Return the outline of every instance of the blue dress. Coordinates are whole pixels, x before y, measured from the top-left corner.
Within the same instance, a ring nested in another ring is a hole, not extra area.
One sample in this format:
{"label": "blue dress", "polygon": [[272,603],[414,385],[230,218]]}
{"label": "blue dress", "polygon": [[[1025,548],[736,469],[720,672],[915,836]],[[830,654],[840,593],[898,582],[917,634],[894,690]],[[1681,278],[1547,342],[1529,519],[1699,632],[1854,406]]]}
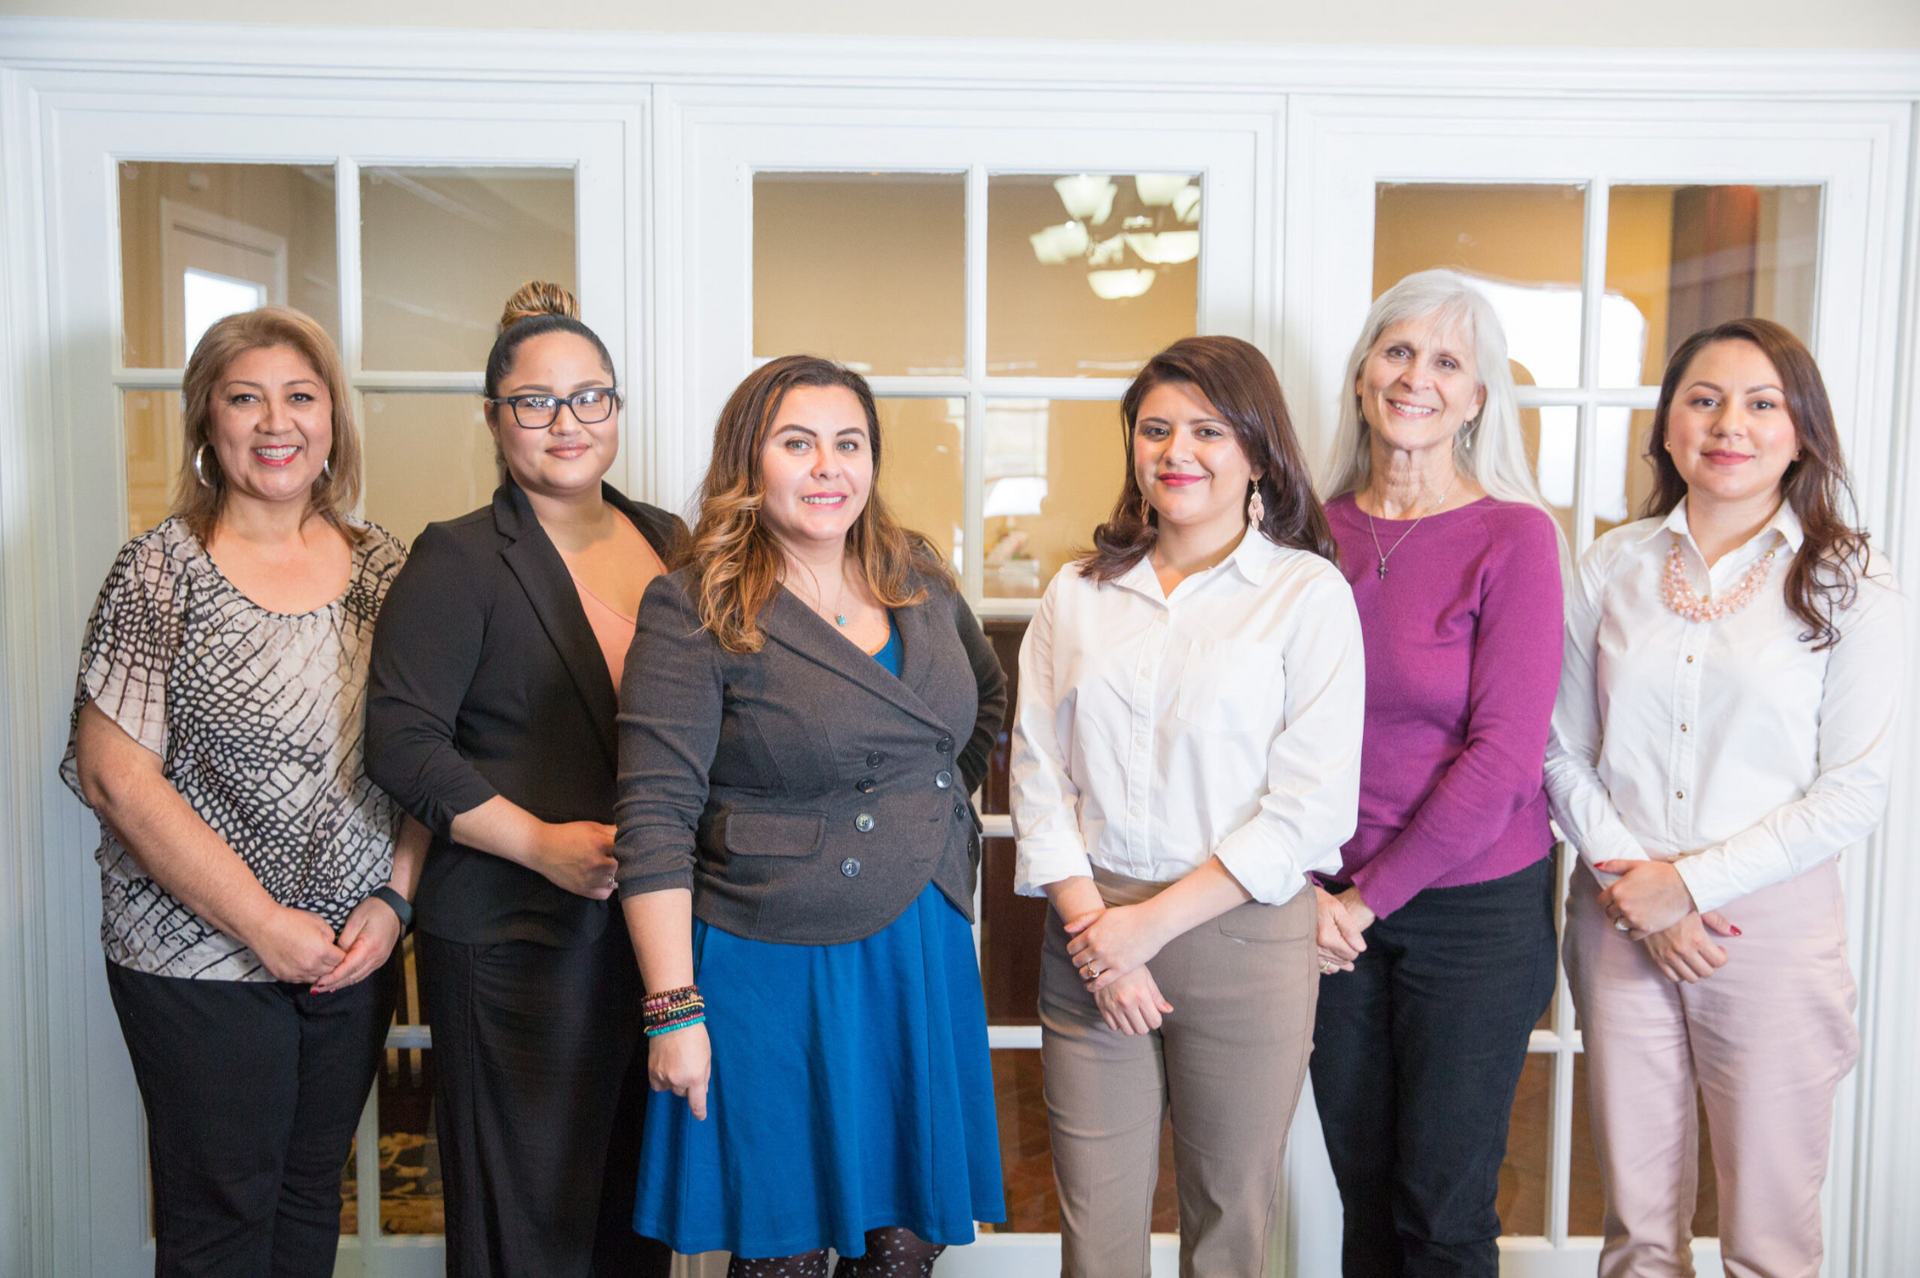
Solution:
{"label": "blue dress", "polygon": [[[830,1246],[844,1256],[863,1255],[867,1229],[903,1225],[929,1242],[956,1245],[973,1241],[975,1221],[1005,1220],[984,1006],[971,930],[965,918],[931,882],[900,917],[866,940],[834,945],[787,945],[745,939],[694,920],[695,978],[706,1000],[713,1063],[706,1120],[694,1121],[684,1100],[667,1092],[652,1093],[645,1123],[634,1228],[687,1254],[723,1249],[748,1258],[781,1257]],[[894,626],[876,660],[897,676],[902,649]]]}

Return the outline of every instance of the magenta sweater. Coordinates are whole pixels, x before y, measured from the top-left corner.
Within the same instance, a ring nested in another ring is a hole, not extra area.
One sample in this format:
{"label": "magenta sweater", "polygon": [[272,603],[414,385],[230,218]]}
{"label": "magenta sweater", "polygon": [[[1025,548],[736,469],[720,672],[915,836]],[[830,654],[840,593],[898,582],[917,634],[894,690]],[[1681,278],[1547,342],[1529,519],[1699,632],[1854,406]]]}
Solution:
{"label": "magenta sweater", "polygon": [[[1329,503],[1328,512],[1362,622],[1368,671],[1358,832],[1343,848],[1344,873],[1377,916],[1389,916],[1424,888],[1466,885],[1510,875],[1546,855],[1552,846],[1542,768],[1563,651],[1562,575],[1554,523],[1535,506],[1484,499],[1421,521],[1368,520],[1349,494]],[[1374,534],[1389,554],[1386,578],[1378,577]]]}

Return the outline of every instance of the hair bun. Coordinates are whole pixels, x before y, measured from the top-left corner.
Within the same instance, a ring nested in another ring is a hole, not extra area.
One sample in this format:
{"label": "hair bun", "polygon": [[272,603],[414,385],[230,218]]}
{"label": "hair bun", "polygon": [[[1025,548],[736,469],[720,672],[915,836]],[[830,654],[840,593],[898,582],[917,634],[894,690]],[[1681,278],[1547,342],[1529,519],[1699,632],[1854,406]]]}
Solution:
{"label": "hair bun", "polygon": [[539,316],[556,315],[578,320],[578,304],[573,294],[560,285],[546,281],[529,281],[518,288],[506,302],[499,323],[499,330],[503,332],[514,324],[522,320]]}

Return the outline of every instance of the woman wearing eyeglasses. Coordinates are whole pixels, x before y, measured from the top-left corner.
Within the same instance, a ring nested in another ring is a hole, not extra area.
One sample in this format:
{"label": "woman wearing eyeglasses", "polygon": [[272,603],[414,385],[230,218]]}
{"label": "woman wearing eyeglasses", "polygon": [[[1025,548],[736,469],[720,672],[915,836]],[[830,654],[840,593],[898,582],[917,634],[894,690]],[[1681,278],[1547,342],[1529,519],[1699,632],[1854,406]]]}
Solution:
{"label": "woman wearing eyeglasses", "polygon": [[417,956],[436,1057],[436,1111],[445,1193],[449,1275],[667,1274],[665,1246],[636,1236],[630,1225],[647,1083],[644,1052],[636,1055],[642,993],[635,959],[612,903],[617,691],[641,596],[685,528],[669,512],[630,501],[602,480],[617,456],[620,400],[610,355],[557,285],[527,284],[509,303],[485,371],[486,418],[495,441],[502,479],[490,505],[424,531],[390,593],[374,641],[367,730],[368,772],[435,836],[417,898]]}

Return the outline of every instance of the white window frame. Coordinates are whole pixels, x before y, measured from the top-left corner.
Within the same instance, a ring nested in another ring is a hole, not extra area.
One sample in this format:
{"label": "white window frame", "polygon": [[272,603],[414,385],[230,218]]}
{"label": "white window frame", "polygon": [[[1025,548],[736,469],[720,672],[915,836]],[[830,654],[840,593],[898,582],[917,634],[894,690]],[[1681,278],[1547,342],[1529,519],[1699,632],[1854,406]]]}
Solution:
{"label": "white window frame", "polygon": [[[101,338],[54,363],[67,411],[60,438],[71,478],[66,516],[81,569],[70,588],[82,599],[98,587],[88,583],[127,535],[124,468],[99,476],[92,459],[124,456],[120,406],[126,389],[180,391],[184,369],[123,367],[117,166],[120,162],[324,165],[334,171],[339,344],[359,421],[366,393],[394,391],[479,395],[481,369],[442,372],[367,369],[362,358],[359,173],[362,168],[521,167],[569,171],[575,181],[577,290],[584,317],[629,368],[644,361],[628,318],[639,299],[625,266],[637,257],[629,218],[636,114],[522,103],[454,112],[400,103],[296,103],[280,99],[227,102],[220,111],[182,110],[174,103],[144,111],[75,113],[53,139],[54,185],[64,213],[49,280],[74,325]],[[87,1133],[94,1264],[116,1272],[153,1264],[144,1132],[129,1064],[107,996],[96,939],[72,936],[58,978],[86,1008],[86,1072],[77,1081]],[[342,1241],[341,1274],[395,1275],[440,1272],[445,1251],[441,1236],[384,1236],[380,1231],[376,1087],[361,1118],[357,1154],[359,1231]],[[69,884],[62,906],[78,917],[99,916],[97,877]],[[427,1027],[402,1026],[390,1031],[391,1048],[429,1046]],[[284,295],[284,245],[278,285]],[[629,416],[628,436],[642,428]]]}
{"label": "white window frame", "polygon": [[[1297,263],[1286,300],[1290,322],[1283,363],[1289,385],[1305,386],[1319,423],[1336,422],[1349,345],[1359,334],[1373,293],[1375,195],[1380,183],[1546,184],[1584,186],[1582,378],[1577,387],[1519,387],[1522,407],[1573,406],[1579,414],[1573,549],[1577,558],[1594,539],[1597,416],[1602,408],[1653,409],[1659,387],[1604,385],[1598,374],[1610,185],[1741,184],[1821,187],[1815,311],[1810,342],[1831,393],[1866,524],[1880,526],[1893,493],[1868,478],[1886,472],[1892,404],[1878,360],[1896,313],[1897,293],[1871,265],[1897,249],[1888,208],[1905,174],[1907,111],[1876,104],[1818,107],[1769,101],[1612,103],[1604,120],[1586,103],[1486,99],[1455,101],[1437,113],[1405,98],[1295,100],[1288,145],[1289,189],[1312,194],[1289,205],[1287,259]],[[1583,1049],[1564,972],[1554,995],[1553,1030],[1535,1030],[1529,1050],[1553,1060],[1547,1218],[1542,1235],[1505,1238],[1503,1272],[1521,1278],[1590,1271],[1601,1240],[1568,1234],[1574,1059]],[[1836,1105],[1834,1147],[1823,1199],[1829,1273],[1843,1273],[1851,1237],[1858,1074],[1843,1082]],[[1878,835],[1864,855],[1844,859],[1854,970],[1863,971],[1865,935],[1885,844]],[[1704,1276],[1720,1273],[1717,1239],[1696,1243],[1696,1262]],[[1561,901],[1573,859],[1562,847]],[[1337,1250],[1318,1262],[1337,1267]]]}
{"label": "white window frame", "polygon": [[[51,769],[64,743],[78,635],[124,520],[124,494],[93,467],[117,445],[117,293],[87,254],[118,254],[110,217],[113,159],[140,157],[124,138],[148,137],[150,159],[332,164],[348,152],[328,131],[361,128],[407,149],[389,163],[544,162],[599,129],[621,163],[601,209],[619,222],[620,261],[604,276],[582,274],[583,305],[595,326],[625,325],[615,352],[634,391],[626,421],[629,492],[677,507],[686,494],[686,459],[704,457],[714,404],[695,412],[694,337],[681,329],[692,288],[687,193],[699,121],[723,112],[777,124],[782,104],[965,110],[1039,127],[1146,110],[1168,128],[1223,115],[1272,121],[1269,173],[1258,199],[1251,339],[1277,356],[1302,433],[1314,436],[1331,390],[1323,351],[1342,353],[1364,310],[1369,273],[1339,302],[1320,258],[1370,262],[1370,191],[1365,234],[1335,224],[1338,199],[1322,206],[1314,185],[1338,170],[1338,148],[1369,145],[1414,120],[1442,153],[1462,134],[1495,133],[1531,144],[1568,135],[1661,142],[1657,121],[1693,121],[1704,149],[1675,181],[1709,181],[1712,147],[1729,135],[1867,150],[1854,359],[1820,319],[1821,355],[1852,363],[1845,407],[1864,516],[1897,565],[1920,566],[1920,463],[1907,441],[1920,409],[1920,193],[1911,192],[1920,55],[1910,51],[1456,50],[1422,98],[1373,98],[1379,67],[1405,63],[1404,48],[987,40],[956,42],[819,37],[319,28],[235,24],[115,23],[0,17],[0,493],[0,714],[10,744],[0,776],[0,1022],[20,1027],[21,1050],[0,1056],[0,1129],[15,1135],[0,1166],[0,1220],[0,1269],[130,1276],[151,1266],[123,1215],[140,1191],[126,1156],[139,1111],[100,974],[92,829]],[[1907,1083],[1920,1030],[1920,946],[1903,920],[1920,902],[1920,864],[1891,852],[1920,839],[1920,787],[1901,787],[1868,856],[1847,858],[1864,1041],[1848,1152],[1828,1194],[1847,1207],[1829,1235],[1828,1272],[1891,1273],[1920,1248],[1919,1105]],[[1293,1230],[1274,1272],[1334,1272]],[[521,156],[495,156],[484,139],[521,124],[547,130]],[[1591,1256],[1563,1247],[1526,1272],[1591,1272]],[[991,1254],[975,1247],[950,1254],[941,1272],[993,1272]],[[388,1252],[388,1264],[429,1273],[438,1253],[427,1245]],[[1457,181],[1511,173],[1498,158]],[[1920,742],[1909,714],[1901,768]],[[398,390],[468,389],[411,381]]]}

